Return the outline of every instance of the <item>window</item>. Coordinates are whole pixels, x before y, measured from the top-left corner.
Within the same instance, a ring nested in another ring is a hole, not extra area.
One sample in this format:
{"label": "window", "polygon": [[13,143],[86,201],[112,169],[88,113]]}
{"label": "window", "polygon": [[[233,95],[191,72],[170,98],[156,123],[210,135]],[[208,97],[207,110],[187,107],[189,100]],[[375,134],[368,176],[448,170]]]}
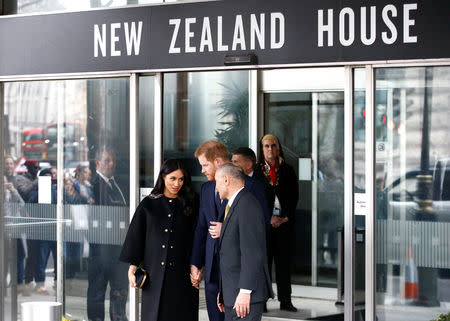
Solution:
{"label": "window", "polygon": [[[32,297],[33,301],[55,301],[58,283],[62,279],[66,316],[78,319],[96,319],[109,314],[108,304],[125,316],[128,293],[127,264],[117,261],[129,219],[129,134],[129,112],[129,79],[111,79],[17,82],[4,84],[4,118],[3,131],[7,133],[4,153],[13,165],[4,175],[10,184],[6,191],[5,213],[6,256],[4,260],[6,275],[4,279],[9,281],[11,286],[6,295],[4,320],[20,320],[20,315],[15,315],[20,309],[20,304]],[[97,281],[107,278],[114,294],[109,296],[105,283]],[[57,226],[63,227],[63,238],[57,237]],[[63,253],[56,253],[57,244],[62,245]],[[57,274],[57,267],[62,263],[62,275]],[[11,289],[18,290],[13,298]],[[61,200],[57,198],[59,191],[63,196]],[[106,184],[110,184],[112,190],[105,188]],[[16,166],[25,162],[26,166]]]}

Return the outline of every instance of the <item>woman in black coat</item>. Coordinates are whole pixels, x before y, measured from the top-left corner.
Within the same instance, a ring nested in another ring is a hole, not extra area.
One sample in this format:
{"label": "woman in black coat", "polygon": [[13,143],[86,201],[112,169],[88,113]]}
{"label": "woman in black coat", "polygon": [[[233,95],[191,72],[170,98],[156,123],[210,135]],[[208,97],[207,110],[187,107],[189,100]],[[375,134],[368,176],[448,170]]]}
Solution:
{"label": "woman in black coat", "polygon": [[132,287],[137,288],[134,273],[138,266],[144,267],[148,275],[142,290],[142,304],[141,321],[173,321],[177,320],[190,321],[198,321],[198,290],[191,285],[189,262],[195,226],[198,213],[198,196],[192,191],[190,176],[180,160],[170,159],[164,162],[152,193],[143,200],[137,208],[127,234],[120,257],[122,261],[130,263],[128,274],[129,282]]}
{"label": "woman in black coat", "polygon": [[268,256],[269,270],[270,272],[273,260],[275,264],[275,273],[278,292],[278,299],[280,302],[280,309],[293,312],[297,311],[291,301],[291,273],[292,249],[294,245],[294,226],[295,212],[299,194],[298,181],[294,168],[285,162],[281,146],[277,137],[271,134],[267,134],[260,140],[258,164],[256,166],[254,173],[254,177],[260,181],[264,187],[269,210],[272,214],[271,221],[271,229],[267,236],[268,244]]}

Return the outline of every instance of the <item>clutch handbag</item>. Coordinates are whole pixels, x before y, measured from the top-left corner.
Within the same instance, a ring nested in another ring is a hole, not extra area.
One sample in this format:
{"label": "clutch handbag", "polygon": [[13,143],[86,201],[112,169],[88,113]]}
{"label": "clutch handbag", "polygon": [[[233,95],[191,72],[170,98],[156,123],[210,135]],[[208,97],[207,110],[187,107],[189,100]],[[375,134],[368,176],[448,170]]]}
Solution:
{"label": "clutch handbag", "polygon": [[147,278],[147,273],[143,268],[139,267],[138,267],[134,273],[134,274],[136,278],[136,284],[139,289],[141,289],[144,285]]}

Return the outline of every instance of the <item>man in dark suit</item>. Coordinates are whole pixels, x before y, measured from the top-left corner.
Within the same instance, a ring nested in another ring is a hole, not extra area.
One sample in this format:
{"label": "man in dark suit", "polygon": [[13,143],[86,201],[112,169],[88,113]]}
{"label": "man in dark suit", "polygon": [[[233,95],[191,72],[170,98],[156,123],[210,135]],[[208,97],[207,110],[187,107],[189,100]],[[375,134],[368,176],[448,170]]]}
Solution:
{"label": "man in dark suit", "polygon": [[248,176],[253,177],[254,171],[256,164],[256,156],[254,152],[251,148],[247,147],[240,147],[232,151],[232,163],[235,165],[239,166],[243,170],[244,174]]}
{"label": "man in dark suit", "polygon": [[[212,321],[224,321],[224,314],[219,311],[217,307],[217,295],[219,291],[219,273],[218,244],[227,200],[221,201],[216,189],[214,178],[217,169],[224,164],[228,162],[228,150],[222,143],[215,141],[207,141],[198,147],[195,154],[202,168],[202,173],[207,177],[208,181],[202,185],[200,199],[199,217],[195,233],[191,259],[191,279],[193,286],[198,287],[203,276],[205,281],[205,294],[209,319]],[[246,177],[245,187],[261,202],[261,207],[267,208],[264,190],[261,184],[256,180]],[[267,217],[269,222],[269,212]]]}
{"label": "man in dark suit", "polygon": [[256,164],[256,156],[253,150],[248,147],[239,147],[232,152],[232,163],[242,169],[245,175],[245,188],[249,191],[253,193],[260,203],[263,209],[264,216],[266,225],[266,232],[270,230],[271,224],[270,225],[271,214],[269,211],[265,194],[264,187],[257,179],[253,178],[254,171]]}
{"label": "man in dark suit", "polygon": [[217,170],[215,177],[217,189],[221,199],[228,199],[219,244],[220,266],[220,294],[218,298],[218,309],[225,312],[225,320],[235,320],[237,316],[246,320],[261,321],[264,305],[268,298],[273,296],[267,263],[264,216],[262,208],[256,198],[244,188],[244,176],[239,167],[228,163]]}
{"label": "man in dark suit", "polygon": [[[104,305],[105,296],[108,282],[110,286],[110,319],[113,321],[126,321],[126,302],[128,294],[128,282],[127,277],[128,265],[118,260],[121,249],[121,245],[107,244],[97,244],[91,243],[89,251],[88,268],[88,277],[87,306],[88,319],[94,321],[103,321],[105,316]],[[96,174],[93,178],[92,182],[95,205],[102,205],[107,212],[107,207],[112,206],[127,206],[126,198],[114,178],[116,161],[114,151],[107,149],[102,149],[97,152],[95,164],[96,164]],[[106,220],[99,223],[106,225]]]}

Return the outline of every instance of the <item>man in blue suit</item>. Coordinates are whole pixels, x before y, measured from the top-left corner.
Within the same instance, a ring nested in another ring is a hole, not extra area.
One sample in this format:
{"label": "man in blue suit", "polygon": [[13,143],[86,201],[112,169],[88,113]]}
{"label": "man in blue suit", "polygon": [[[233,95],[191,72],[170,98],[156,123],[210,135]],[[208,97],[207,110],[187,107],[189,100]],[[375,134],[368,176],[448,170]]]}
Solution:
{"label": "man in blue suit", "polygon": [[[216,189],[215,178],[216,170],[229,161],[227,148],[222,143],[211,140],[200,145],[195,152],[195,156],[198,160],[202,168],[202,173],[207,177],[208,181],[202,185],[200,197],[200,205],[198,222],[195,233],[191,261],[191,279],[193,286],[198,287],[203,275],[205,282],[205,294],[209,319],[211,321],[224,321],[224,313],[219,311],[217,304],[217,297],[219,290],[220,271],[219,270],[219,239],[227,200],[222,201]],[[263,187],[259,182],[252,178],[246,176],[245,183],[246,189],[254,195],[261,204],[262,209],[268,209]],[[265,213],[266,226],[270,220],[269,213]]]}

